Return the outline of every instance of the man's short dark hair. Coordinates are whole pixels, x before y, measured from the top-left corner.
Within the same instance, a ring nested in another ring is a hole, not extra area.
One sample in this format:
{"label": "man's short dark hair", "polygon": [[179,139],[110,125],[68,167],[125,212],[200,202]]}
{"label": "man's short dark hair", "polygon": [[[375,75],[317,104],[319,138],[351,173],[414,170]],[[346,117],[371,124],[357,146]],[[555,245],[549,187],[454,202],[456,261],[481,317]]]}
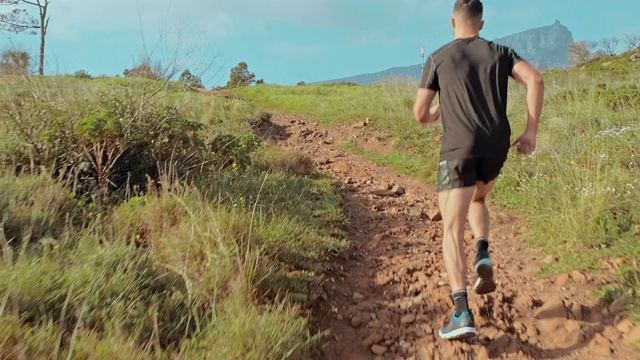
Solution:
{"label": "man's short dark hair", "polygon": [[483,3],[479,0],[456,0],[454,7],[454,14],[458,14],[463,16],[465,18],[470,20],[474,19],[481,20],[483,13]]}

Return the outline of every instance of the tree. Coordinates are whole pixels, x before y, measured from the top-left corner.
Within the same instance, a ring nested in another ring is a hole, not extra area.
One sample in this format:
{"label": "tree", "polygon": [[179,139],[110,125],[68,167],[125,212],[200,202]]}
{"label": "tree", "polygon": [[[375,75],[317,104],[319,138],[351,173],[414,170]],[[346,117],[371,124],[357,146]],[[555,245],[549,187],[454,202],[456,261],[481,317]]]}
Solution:
{"label": "tree", "polygon": [[597,46],[597,42],[585,41],[581,41],[579,42],[573,42],[568,45],[569,58],[569,62],[571,66],[582,64],[592,59],[594,55],[593,52]]}
{"label": "tree", "polygon": [[252,85],[255,81],[255,74],[248,72],[248,65],[244,62],[240,62],[237,66],[231,69],[230,79],[225,87],[229,88],[233,88],[247,86]]}
{"label": "tree", "polygon": [[23,51],[8,50],[3,52],[1,57],[0,64],[0,73],[3,75],[26,75],[29,73],[29,69],[31,57],[27,52]]}
{"label": "tree", "polygon": [[188,89],[193,89],[204,88],[200,77],[192,74],[191,73],[187,68],[180,76],[179,81]]}
{"label": "tree", "polygon": [[636,35],[628,34],[630,35],[626,35],[624,40],[626,45],[626,49],[629,50],[634,50],[639,48],[640,46],[640,36]]}
{"label": "tree", "polygon": [[611,37],[613,38],[606,38],[601,40],[600,44],[606,56],[611,56],[616,54],[617,52],[616,50],[619,43],[619,39],[615,37]]}
{"label": "tree", "polygon": [[122,72],[124,77],[140,77],[149,79],[154,80],[161,80],[162,76],[158,73],[157,69],[152,68],[148,62],[143,62],[142,64],[134,68],[130,69],[126,69]]}
{"label": "tree", "polygon": [[[40,35],[39,71],[39,75],[44,75],[44,66],[45,44],[46,35],[50,18],[47,14],[48,7],[51,2],[50,0],[0,0],[0,5],[13,6],[13,10],[7,13],[0,13],[0,29],[18,33],[29,31],[33,34],[36,34],[35,30],[40,30]],[[39,14],[39,19],[35,19],[28,14],[26,9],[15,8],[18,6],[28,6],[37,7]]]}

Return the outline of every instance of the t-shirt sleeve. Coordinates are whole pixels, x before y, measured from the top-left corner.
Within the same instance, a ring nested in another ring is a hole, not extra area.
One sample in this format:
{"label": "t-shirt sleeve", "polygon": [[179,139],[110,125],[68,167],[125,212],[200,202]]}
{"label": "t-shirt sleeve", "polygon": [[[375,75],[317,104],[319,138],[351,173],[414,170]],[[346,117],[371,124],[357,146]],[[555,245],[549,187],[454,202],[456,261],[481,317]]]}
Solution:
{"label": "t-shirt sleeve", "polygon": [[507,48],[507,56],[509,63],[509,70],[510,68],[509,74],[512,75],[512,72],[514,65],[522,59],[513,49],[509,48]]}
{"label": "t-shirt sleeve", "polygon": [[439,86],[439,82],[435,64],[433,58],[433,56],[429,56],[425,64],[424,65],[421,83],[420,84],[420,88],[424,88],[433,90],[438,91],[440,90]]}

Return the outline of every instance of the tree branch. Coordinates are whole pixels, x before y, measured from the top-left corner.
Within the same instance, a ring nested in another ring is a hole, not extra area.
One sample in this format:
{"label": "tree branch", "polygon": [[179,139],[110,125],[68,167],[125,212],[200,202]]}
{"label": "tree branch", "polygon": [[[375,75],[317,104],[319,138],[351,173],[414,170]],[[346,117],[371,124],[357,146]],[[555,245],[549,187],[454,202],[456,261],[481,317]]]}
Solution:
{"label": "tree branch", "polygon": [[39,3],[35,3],[30,1],[24,0],[20,0],[24,3],[35,6],[40,7],[44,6]]}

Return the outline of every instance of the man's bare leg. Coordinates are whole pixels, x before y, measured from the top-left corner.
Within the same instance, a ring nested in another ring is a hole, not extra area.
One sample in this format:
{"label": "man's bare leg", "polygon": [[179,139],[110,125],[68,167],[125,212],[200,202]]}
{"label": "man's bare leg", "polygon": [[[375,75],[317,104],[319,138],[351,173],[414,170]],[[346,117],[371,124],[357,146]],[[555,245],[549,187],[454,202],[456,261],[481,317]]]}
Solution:
{"label": "man's bare leg", "polygon": [[487,196],[493,189],[497,180],[497,178],[486,184],[480,180],[476,184],[475,190],[469,207],[468,218],[470,226],[475,238],[483,237],[488,239],[490,223],[489,211],[486,205],[486,200]]}
{"label": "man's bare leg", "polygon": [[441,191],[439,194],[439,205],[443,220],[443,252],[445,265],[449,276],[452,291],[466,289],[466,256],[464,250],[464,229],[470,202],[474,192],[475,187],[467,187]]}
{"label": "man's bare leg", "polygon": [[490,220],[489,212],[486,205],[486,200],[487,196],[496,183],[496,178],[489,183],[477,182],[474,194],[473,194],[469,208],[468,218],[471,228],[476,239],[476,247],[477,251],[474,266],[476,274],[476,280],[474,284],[474,289],[477,294],[486,294],[496,290],[496,284],[493,275],[493,265],[489,257],[488,249],[489,243],[488,241]]}
{"label": "man's bare leg", "polygon": [[439,192],[439,205],[443,220],[444,231],[443,242],[443,255],[446,268],[449,276],[455,310],[450,322],[440,329],[439,336],[444,339],[460,339],[475,336],[476,332],[473,316],[469,310],[466,278],[467,273],[466,258],[464,248],[464,229],[469,206],[475,187],[457,188]]}

